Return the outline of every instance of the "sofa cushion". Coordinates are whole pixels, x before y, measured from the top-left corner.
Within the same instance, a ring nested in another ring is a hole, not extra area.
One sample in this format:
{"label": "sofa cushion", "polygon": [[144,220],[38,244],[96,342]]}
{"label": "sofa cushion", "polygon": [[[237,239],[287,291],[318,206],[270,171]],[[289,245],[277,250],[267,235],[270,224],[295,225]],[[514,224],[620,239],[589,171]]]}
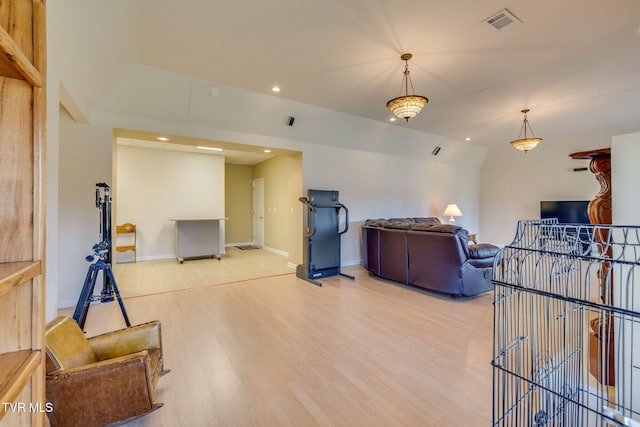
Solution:
{"label": "sofa cushion", "polygon": [[491,244],[485,243],[479,243],[481,244],[469,245],[468,250],[469,248],[469,254],[470,258],[476,259],[487,258],[492,258],[498,253],[499,249],[497,246]]}
{"label": "sofa cushion", "polygon": [[454,225],[450,224],[434,224],[429,230],[429,231],[434,232],[449,233],[454,234],[459,234],[463,233],[468,234],[467,230],[459,226]]}
{"label": "sofa cushion", "polygon": [[414,223],[416,224],[412,224],[411,229],[413,231],[431,231],[431,228],[433,228],[435,224],[429,223]]}
{"label": "sofa cushion", "polygon": [[48,371],[63,369],[68,369],[93,363],[98,361],[96,356],[83,332],[75,321],[71,318],[63,316],[59,316],[48,324],[46,328],[46,339],[47,367]]}

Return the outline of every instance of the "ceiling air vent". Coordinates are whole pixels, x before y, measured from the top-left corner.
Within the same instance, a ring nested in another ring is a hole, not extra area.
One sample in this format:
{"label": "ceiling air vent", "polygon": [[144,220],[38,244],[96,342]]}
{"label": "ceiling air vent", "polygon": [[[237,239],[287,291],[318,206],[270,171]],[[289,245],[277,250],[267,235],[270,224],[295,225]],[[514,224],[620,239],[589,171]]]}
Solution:
{"label": "ceiling air vent", "polygon": [[503,10],[495,14],[489,18],[484,22],[486,22],[495,28],[502,31],[514,23],[518,24],[523,22],[521,20],[507,9],[503,9]]}

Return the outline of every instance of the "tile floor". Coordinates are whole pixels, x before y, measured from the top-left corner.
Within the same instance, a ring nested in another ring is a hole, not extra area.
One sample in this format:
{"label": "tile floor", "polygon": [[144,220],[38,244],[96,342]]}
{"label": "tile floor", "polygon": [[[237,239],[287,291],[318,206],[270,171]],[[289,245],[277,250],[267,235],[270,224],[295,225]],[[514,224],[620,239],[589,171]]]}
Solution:
{"label": "tile floor", "polygon": [[120,263],[114,265],[114,273],[122,298],[153,294],[197,287],[214,285],[285,274],[295,274],[294,270],[288,266],[288,258],[270,251],[263,249],[241,250],[234,247],[226,247],[226,254],[221,260],[213,259],[204,259],[185,261],[182,265],[175,259],[168,259],[148,261],[140,261],[136,263]]}

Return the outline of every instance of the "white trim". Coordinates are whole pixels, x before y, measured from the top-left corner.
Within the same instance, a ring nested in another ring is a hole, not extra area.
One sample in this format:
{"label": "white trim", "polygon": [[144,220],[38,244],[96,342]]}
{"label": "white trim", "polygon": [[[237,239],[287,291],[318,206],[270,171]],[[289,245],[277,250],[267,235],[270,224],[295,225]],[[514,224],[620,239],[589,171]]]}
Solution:
{"label": "white trim", "polygon": [[288,252],[266,246],[261,247],[266,250],[283,256],[288,257],[289,256]]}
{"label": "white trim", "polygon": [[297,269],[297,264],[291,263],[293,262],[288,262],[287,265],[288,268],[295,270]]}
{"label": "white trim", "polygon": [[165,254],[165,255],[145,256],[139,256],[137,257],[137,261],[148,261],[166,259],[177,259],[177,256],[174,254]]}
{"label": "white trim", "polygon": [[82,109],[68,90],[61,80],[59,83],[59,102],[65,109],[74,120],[79,123],[88,124],[89,120]]}

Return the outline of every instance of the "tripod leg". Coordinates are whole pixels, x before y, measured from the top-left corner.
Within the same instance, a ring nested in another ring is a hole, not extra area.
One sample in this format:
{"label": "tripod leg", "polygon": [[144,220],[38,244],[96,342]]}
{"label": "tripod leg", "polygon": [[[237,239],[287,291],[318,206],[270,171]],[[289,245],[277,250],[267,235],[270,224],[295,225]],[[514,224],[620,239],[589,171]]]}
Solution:
{"label": "tripod leg", "polygon": [[[103,289],[101,295],[101,302],[110,302],[114,300],[112,289],[112,284],[111,279],[109,275],[105,269],[103,272]],[[106,266],[111,264],[105,261]]]}
{"label": "tripod leg", "polygon": [[120,295],[120,293],[115,280],[110,264],[106,264],[104,268],[107,275],[108,275],[111,286],[119,305],[124,319],[127,327],[131,326],[127,313]]}
{"label": "tripod leg", "polygon": [[87,273],[80,296],[74,311],[73,318],[78,324],[81,329],[83,329],[88,311],[98,272],[96,264],[91,264]]}

